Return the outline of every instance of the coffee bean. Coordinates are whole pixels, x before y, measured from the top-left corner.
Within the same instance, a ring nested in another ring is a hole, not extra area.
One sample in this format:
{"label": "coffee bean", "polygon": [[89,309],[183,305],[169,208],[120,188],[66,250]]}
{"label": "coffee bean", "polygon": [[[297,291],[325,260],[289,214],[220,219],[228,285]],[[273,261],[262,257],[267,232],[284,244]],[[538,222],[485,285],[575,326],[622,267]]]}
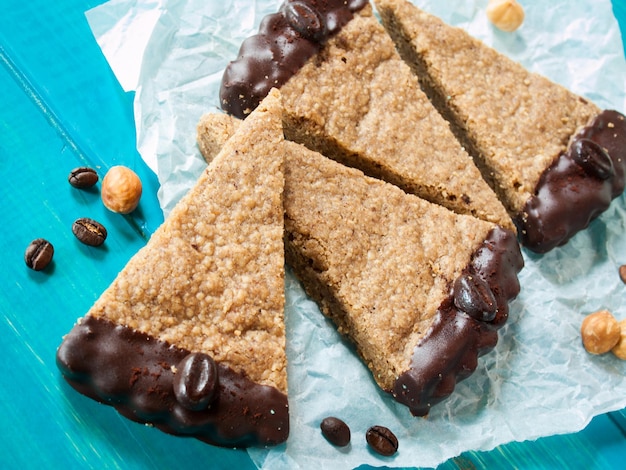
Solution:
{"label": "coffee bean", "polygon": [[320,428],[325,438],[333,445],[342,447],[349,444],[351,437],[350,429],[346,423],[340,419],[335,417],[327,417],[320,423]]}
{"label": "coffee bean", "polygon": [[585,172],[591,176],[594,176],[601,180],[605,180],[613,176],[615,172],[612,160],[604,148],[590,139],[582,138],[575,141],[572,146],[572,157],[575,162],[582,167]]}
{"label": "coffee bean", "polygon": [[54,249],[52,244],[43,238],[39,238],[32,241],[26,249],[24,258],[27,266],[36,271],[40,271],[47,267],[52,259],[54,253]]}
{"label": "coffee bean", "polygon": [[69,175],[68,178],[69,183],[74,187],[83,189],[92,187],[97,183],[99,178],[97,173],[94,169],[87,167],[79,167],[72,170]]}
{"label": "coffee bean", "polygon": [[90,246],[99,246],[103,244],[107,236],[107,231],[105,227],[97,221],[87,218],[78,218],[73,224],[72,231],[77,238],[83,243]]}
{"label": "coffee bean", "polygon": [[453,288],[453,293],[454,303],[457,308],[474,318],[480,321],[490,321],[495,318],[497,311],[497,302],[488,284],[479,276],[467,274],[462,274],[455,282]]}
{"label": "coffee bean", "polygon": [[296,1],[285,3],[283,8],[285,9],[284,14],[289,24],[299,33],[305,38],[318,41],[322,39],[326,32],[324,22],[319,12],[305,2],[296,0]]}
{"label": "coffee bean", "polygon": [[191,353],[184,358],[178,365],[173,384],[174,390],[174,394],[178,402],[184,407],[190,410],[198,411],[207,408],[214,398],[218,383],[218,373],[216,365],[213,359],[208,355],[201,353]]}
{"label": "coffee bean", "polygon": [[381,455],[386,456],[390,456],[396,453],[398,449],[398,441],[395,435],[388,428],[381,426],[372,426],[366,433],[366,441],[372,449]]}
{"label": "coffee bean", "polygon": [[619,267],[619,275],[622,282],[626,283],[626,264]]}

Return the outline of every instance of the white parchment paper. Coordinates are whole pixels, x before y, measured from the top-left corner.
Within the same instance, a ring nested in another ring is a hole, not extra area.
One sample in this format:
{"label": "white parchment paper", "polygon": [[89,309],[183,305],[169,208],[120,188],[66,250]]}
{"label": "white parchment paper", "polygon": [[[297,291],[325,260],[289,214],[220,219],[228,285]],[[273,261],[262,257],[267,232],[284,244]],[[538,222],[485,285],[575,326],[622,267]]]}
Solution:
{"label": "white parchment paper", "polygon": [[[522,294],[512,303],[509,322],[501,332],[497,349],[481,359],[476,373],[458,385],[452,397],[433,409],[428,419],[417,419],[375,386],[369,372],[288,272],[286,289],[291,431],[288,443],[273,449],[250,449],[249,454],[260,468],[348,468],[366,464],[391,466],[434,466],[467,450],[489,450],[502,443],[578,431],[595,415],[626,407],[626,363],[610,355],[597,357],[587,354],[580,344],[579,327],[584,315],[601,308],[610,309],[619,319],[626,318],[626,288],[617,275],[618,266],[626,262],[626,196],[621,197],[587,230],[577,235],[565,246],[542,256],[524,252],[526,266],[521,275]],[[223,69],[237,54],[241,42],[255,32],[262,17],[279,9],[279,0],[114,0],[87,12],[87,18],[100,45],[124,89],[134,90],[138,150],[162,183],[159,196],[165,214],[193,184],[205,165],[195,143],[195,126],[203,113],[219,110],[218,90]],[[521,29],[511,34],[494,30],[485,17],[486,0],[414,0],[419,6],[468,31],[524,65],[595,101],[599,106],[623,111],[626,107],[626,67],[619,30],[608,0],[524,0],[526,19]],[[374,423],[389,427],[399,437],[400,449],[394,457],[382,458],[368,451],[363,434]],[[329,414],[341,417],[350,425],[354,439],[347,449],[335,449],[320,436],[319,422]]]}

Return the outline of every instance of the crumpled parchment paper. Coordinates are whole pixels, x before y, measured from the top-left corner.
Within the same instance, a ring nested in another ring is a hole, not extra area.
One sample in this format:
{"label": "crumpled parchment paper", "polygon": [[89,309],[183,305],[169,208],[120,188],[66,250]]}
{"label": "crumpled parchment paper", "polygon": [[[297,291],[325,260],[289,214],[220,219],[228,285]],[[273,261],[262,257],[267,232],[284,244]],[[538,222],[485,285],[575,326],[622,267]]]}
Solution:
{"label": "crumpled parchment paper", "polygon": [[[626,363],[610,355],[590,356],[580,345],[579,326],[585,315],[602,307],[611,310],[618,319],[626,318],[626,288],[616,272],[626,261],[626,195],[615,200],[607,212],[565,246],[542,256],[524,251],[526,266],[520,276],[522,293],[511,305],[511,313],[496,349],[481,359],[474,375],[459,384],[451,398],[434,408],[427,420],[411,417],[407,409],[377,388],[369,372],[288,272],[286,284],[291,432],[288,443],[272,449],[249,449],[249,454],[258,467],[267,468],[347,468],[365,464],[390,466],[434,466],[467,450],[489,450],[503,443],[581,430],[593,416],[626,407]],[[219,110],[218,90],[223,69],[237,54],[241,41],[255,33],[263,15],[277,11],[281,0],[113,0],[87,12],[88,21],[115,74],[126,91],[134,90],[138,150],[161,181],[160,201],[165,214],[193,184],[205,165],[196,146],[194,129],[201,114]],[[607,108],[625,111],[626,68],[619,29],[608,0],[523,0],[527,19],[516,33],[502,33],[491,26],[485,16],[486,0],[413,0],[419,6],[466,30],[515,60]],[[375,423],[389,427],[399,438],[399,451],[394,457],[380,457],[368,450],[364,437],[366,430]],[[319,422],[329,414],[343,418],[351,427],[353,439],[348,449],[333,448],[320,434]]]}

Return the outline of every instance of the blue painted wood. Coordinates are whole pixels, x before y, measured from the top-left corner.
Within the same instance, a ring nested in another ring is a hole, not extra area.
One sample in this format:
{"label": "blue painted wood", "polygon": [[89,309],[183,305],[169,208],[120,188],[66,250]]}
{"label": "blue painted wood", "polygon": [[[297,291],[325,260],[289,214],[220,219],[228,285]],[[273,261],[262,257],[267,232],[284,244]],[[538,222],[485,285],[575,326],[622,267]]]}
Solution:
{"label": "blue painted wood", "polygon": [[[0,335],[4,357],[0,364],[0,445],[0,467],[4,468],[195,468],[200,464],[218,467],[254,468],[245,452],[214,448],[190,439],[175,438],[119,417],[112,408],[102,406],[75,393],[61,380],[55,364],[55,349],[78,317],[83,314],[163,219],[156,198],[158,182],[136,152],[131,95],[125,94],[118,85],[88,28],[83,12],[95,4],[83,1],[48,2],[36,1],[11,4],[0,16],[0,175],[1,213],[0,248],[3,264],[0,303]],[[100,202],[99,189],[78,191],[66,182],[70,169],[85,164],[98,168],[101,176],[114,164],[125,164],[138,172],[144,182],[144,193],[138,211],[127,217],[109,213]],[[92,248],[79,244],[70,231],[73,220],[86,215],[104,223],[110,233],[104,247]],[[45,272],[36,273],[25,267],[23,252],[32,238],[48,238],[55,246],[54,262]]]}
{"label": "blue painted wood", "polygon": [[[254,468],[245,452],[214,448],[190,439],[172,437],[120,417],[113,409],[100,405],[75,393],[61,380],[54,361],[56,348],[65,334],[163,220],[156,197],[158,182],[136,152],[131,94],[123,93],[91,34],[83,12],[99,3],[94,0],[65,0],[60,2],[0,0],[0,259],[2,263],[0,302],[0,342],[3,354],[0,369],[0,467],[4,468],[198,468]],[[469,452],[444,464],[441,468],[617,468],[626,454],[626,415],[624,411],[596,417],[584,431],[566,436],[554,436],[531,442],[506,444],[491,452]],[[102,207],[98,186],[91,190],[77,190],[66,183],[67,174],[78,165],[92,165],[103,175],[113,164],[125,164],[139,173],[144,183],[144,194],[138,211],[129,216],[114,215]],[[80,244],[71,233],[71,223],[78,217],[93,217],[106,225],[110,234],[103,248],[91,248]],[[38,237],[48,238],[55,246],[54,262],[45,272],[36,273],[25,267],[23,251],[31,240]],[[623,29],[626,24],[626,1],[614,0],[614,10]]]}

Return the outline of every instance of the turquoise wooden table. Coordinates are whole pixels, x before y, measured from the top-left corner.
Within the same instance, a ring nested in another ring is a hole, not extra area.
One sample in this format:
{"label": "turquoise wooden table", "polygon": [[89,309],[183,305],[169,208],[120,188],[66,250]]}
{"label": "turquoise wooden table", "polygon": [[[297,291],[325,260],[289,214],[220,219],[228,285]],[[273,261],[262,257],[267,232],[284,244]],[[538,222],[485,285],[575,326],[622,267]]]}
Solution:
{"label": "turquoise wooden table", "polygon": [[[156,196],[159,185],[153,173],[147,168],[136,151],[132,96],[122,91],[92,35],[83,12],[101,3],[97,0],[64,0],[60,2],[0,0],[0,177],[1,213],[0,248],[2,263],[0,306],[0,340],[3,356],[0,366],[0,468],[255,468],[245,452],[211,447],[194,440],[171,437],[119,417],[111,408],[100,405],[73,392],[61,379],[55,364],[55,352],[61,338],[90,305],[163,220]],[[441,468],[622,468],[626,451],[626,411],[597,416],[582,432],[501,446],[490,452],[470,452],[443,464]],[[123,164],[135,170],[145,183],[140,207],[130,216],[115,215],[101,205],[99,190],[76,190],[67,183],[67,175],[74,167],[86,165],[96,168],[101,176],[114,164]],[[90,217],[103,223],[110,233],[103,247],[90,248],[77,241],[71,231],[72,222],[79,217]],[[26,269],[23,252],[31,240],[40,237],[50,240],[55,248],[54,263],[41,273]],[[614,10],[623,32],[626,27],[626,1],[614,0]]]}

